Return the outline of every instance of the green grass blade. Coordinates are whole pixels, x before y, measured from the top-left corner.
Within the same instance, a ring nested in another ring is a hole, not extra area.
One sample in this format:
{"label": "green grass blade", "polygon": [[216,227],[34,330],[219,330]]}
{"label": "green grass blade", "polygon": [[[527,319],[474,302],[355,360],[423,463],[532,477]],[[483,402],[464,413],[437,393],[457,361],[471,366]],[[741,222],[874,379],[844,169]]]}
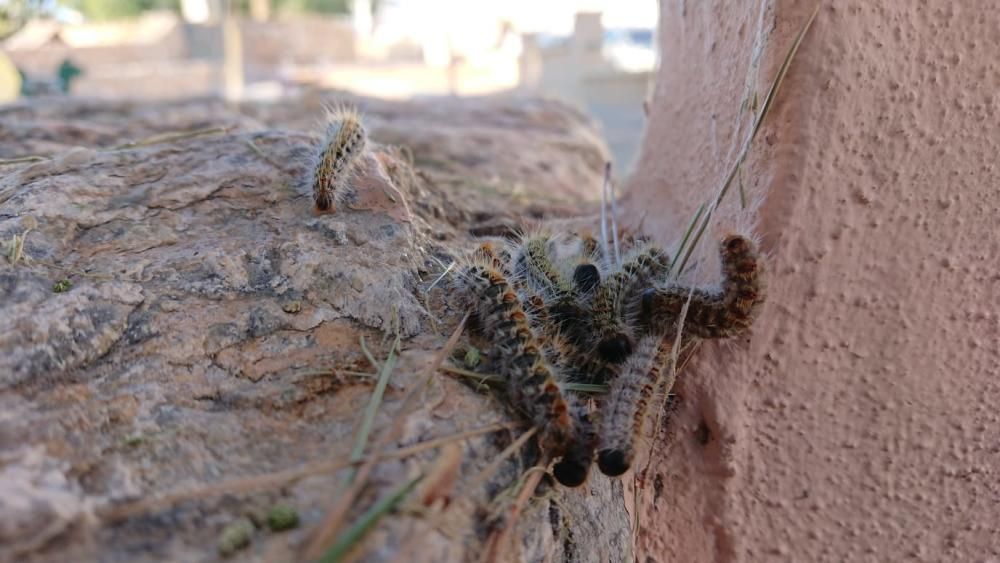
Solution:
{"label": "green grass blade", "polygon": [[346,530],[322,556],[317,563],[336,563],[342,561],[345,556],[383,516],[395,508],[416,486],[424,477],[420,475],[399,486],[389,494],[378,501],[365,512],[356,523]]}
{"label": "green grass blade", "polygon": [[576,383],[570,382],[564,384],[563,388],[568,391],[599,394],[602,393],[607,393],[609,389],[608,385],[600,384],[596,384]]}
{"label": "green grass blade", "polygon": [[[374,424],[374,421],[381,403],[390,378],[397,361],[397,353],[400,343],[400,336],[398,330],[396,336],[385,362],[382,366],[379,377],[366,410],[354,445],[349,458],[352,463],[361,460]],[[354,468],[348,475],[347,482],[352,481],[354,476]],[[364,341],[362,336],[362,346],[365,350]]]}

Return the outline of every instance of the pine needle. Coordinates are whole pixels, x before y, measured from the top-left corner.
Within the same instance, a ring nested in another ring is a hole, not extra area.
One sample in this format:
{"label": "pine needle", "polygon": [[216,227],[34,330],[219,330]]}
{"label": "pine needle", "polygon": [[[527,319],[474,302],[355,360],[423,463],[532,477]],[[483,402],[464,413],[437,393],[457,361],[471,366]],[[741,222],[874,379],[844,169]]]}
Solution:
{"label": "pine needle", "polygon": [[748,155],[753,142],[760,130],[764,120],[768,115],[782,83],[806,34],[811,27],[819,11],[821,5],[817,3],[813,11],[795,38],[770,86],[748,136],[744,142],[741,150],[722,185],[714,201],[709,207],[694,238],[686,249],[678,269],[674,272],[675,276],[680,275],[694,250],[697,246],[713,215],[732,185]]}

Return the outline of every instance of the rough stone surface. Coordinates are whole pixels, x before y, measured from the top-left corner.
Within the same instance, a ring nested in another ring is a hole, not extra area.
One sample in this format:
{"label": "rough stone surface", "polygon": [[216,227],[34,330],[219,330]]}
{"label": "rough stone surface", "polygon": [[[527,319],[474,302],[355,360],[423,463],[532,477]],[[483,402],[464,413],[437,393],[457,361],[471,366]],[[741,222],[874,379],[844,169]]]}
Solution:
{"label": "rough stone surface", "polygon": [[[682,376],[673,441],[656,444],[650,471],[641,483],[639,561],[1000,561],[1000,447],[1000,351],[1000,274],[997,267],[1000,170],[997,166],[1000,75],[995,57],[999,12],[941,0],[922,2],[824,2],[753,149],[742,178],[751,200],[762,200],[758,216],[764,248],[770,252],[770,298],[747,344],[706,346]],[[664,54],[640,165],[623,205],[627,218],[664,240],[680,236],[697,207],[716,193],[747,132],[749,114],[739,115],[744,101],[762,97],[815,2],[780,0],[760,3],[661,2],[661,47]],[[732,196],[717,216],[718,231],[746,222]]]}
{"label": "rough stone surface", "polygon": [[[345,459],[371,388],[373,370],[358,345],[361,335],[376,358],[384,358],[397,319],[404,348],[374,427],[382,431],[456,325],[460,312],[447,309],[441,288],[427,289],[452,258],[470,247],[469,229],[578,209],[580,193],[598,188],[605,149],[581,117],[553,102],[493,99],[393,104],[366,102],[375,142],[357,177],[358,204],[335,214],[317,215],[299,178],[308,160],[321,97],[277,105],[234,108],[210,99],[165,105],[50,99],[0,109],[0,157],[54,153],[54,158],[0,167],[0,240],[24,236],[23,256],[15,265],[3,257],[0,273],[0,560],[215,561],[219,533],[230,523],[281,502],[297,509],[302,525],[281,535],[258,528],[241,560],[292,560],[326,512],[344,474],[322,474],[253,492],[200,496],[119,520],[108,516],[129,501],[294,468],[311,461]],[[484,486],[469,490],[469,481],[518,435],[503,431],[459,442],[463,455],[455,496],[442,521],[413,506],[382,521],[356,553],[368,560],[389,560],[406,546],[430,561],[459,561],[477,557],[487,530],[485,514],[504,507],[511,486],[533,461],[528,452],[511,457]],[[608,561],[632,552],[620,484],[596,476],[587,488],[570,492],[546,486],[522,516],[509,552],[516,560]],[[393,444],[399,447],[511,419],[497,400],[446,375],[435,376]],[[355,519],[380,495],[434,464],[434,449],[379,465],[348,519]],[[122,148],[118,145],[174,131],[219,127],[225,131]],[[549,194],[546,206],[527,203],[534,192]],[[54,293],[53,284],[67,278],[69,290]]]}

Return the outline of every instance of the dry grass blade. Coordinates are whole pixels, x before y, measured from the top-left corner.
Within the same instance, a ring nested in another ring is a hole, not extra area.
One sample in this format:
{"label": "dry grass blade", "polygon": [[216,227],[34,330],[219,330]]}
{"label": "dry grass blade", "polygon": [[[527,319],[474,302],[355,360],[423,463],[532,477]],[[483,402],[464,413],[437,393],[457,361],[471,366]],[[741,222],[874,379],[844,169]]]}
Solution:
{"label": "dry grass blade", "polygon": [[607,162],[605,165],[604,179],[602,187],[601,199],[600,220],[601,241],[603,257],[608,266],[611,258],[607,228],[607,222],[608,194],[611,175],[611,163]]}
{"label": "dry grass blade", "polygon": [[[466,494],[460,495],[465,498],[470,498],[475,490],[483,486],[509,457],[519,450],[537,431],[534,427],[523,433],[497,456],[490,464],[470,479],[462,489]],[[409,561],[415,548],[424,537],[420,535],[411,535],[407,542],[402,546],[392,561],[397,562]],[[434,514],[427,523],[429,528],[433,529],[440,528],[448,513],[447,509]]]}
{"label": "dry grass blade", "polygon": [[503,386],[505,382],[504,378],[496,374],[480,373],[451,366],[443,365],[440,369],[444,372],[450,374],[477,380],[477,392],[481,386],[488,385]]}
{"label": "dry grass blade", "polygon": [[705,209],[706,205],[703,203],[698,209],[689,224],[678,247],[673,256],[667,270],[667,274],[668,278],[677,263],[681,253],[685,248],[698,221]]}
{"label": "dry grass blade", "polygon": [[288,172],[283,166],[268,155],[255,143],[253,139],[249,139],[245,141],[247,145],[257,156],[277,170],[283,172]]}
{"label": "dry grass blade", "polygon": [[753,141],[777,94],[791,64],[806,34],[811,27],[820,9],[821,5],[818,1],[811,14],[797,35],[785,57],[779,70],[766,95],[748,142]]}
{"label": "dry grass blade", "polygon": [[[481,373],[452,366],[444,365],[439,369],[446,373],[478,380],[480,384],[494,385],[498,387],[505,385],[506,379],[499,375],[487,373]],[[608,385],[602,384],[591,384],[570,382],[566,382],[561,385],[564,390],[583,393],[599,394],[606,393],[609,389]]]}
{"label": "dry grass blade", "polygon": [[611,222],[613,249],[614,252],[615,266],[620,268],[622,263],[621,258],[618,227],[617,224],[617,199],[615,191],[614,184],[610,179],[610,162],[606,168],[609,178],[606,184],[608,186],[611,209]]}
{"label": "dry grass blade", "polygon": [[378,456],[379,459],[387,459],[407,457],[428,449],[434,448],[451,443],[502,430],[507,430],[515,428],[520,425],[516,423],[495,423],[485,427],[466,431],[443,437],[430,440],[395,450],[382,455]]}
{"label": "dry grass blade", "polygon": [[44,161],[50,159],[51,157],[44,156],[38,155],[29,155],[25,156],[8,159],[0,159],[0,165],[8,165],[24,163]]}
{"label": "dry grass blade", "polygon": [[811,27],[820,9],[818,2],[813,11],[795,38],[767,92],[760,110],[755,119],[753,126],[714,201],[709,207],[696,236],[686,250],[679,266],[674,272],[675,276],[680,274],[700,240],[715,211],[731,187],[749,153],[750,148],[771,108],[783,81],[806,34]]}
{"label": "dry grass blade", "polygon": [[536,466],[529,469],[522,481],[519,493],[511,507],[508,517],[501,528],[493,533],[488,540],[483,559],[484,563],[496,563],[502,560],[503,552],[513,532],[516,528],[517,521],[528,501],[536,489],[542,477],[546,472],[546,468],[542,466]]}
{"label": "dry grass blade", "polygon": [[[662,417],[670,391],[676,382],[679,356],[681,350],[684,324],[693,295],[694,287],[692,286],[689,290],[687,299],[681,310],[677,323],[676,331],[669,361],[669,369],[665,380],[658,383],[657,393],[662,389],[662,396],[654,423],[654,444],[662,426]],[[637,483],[633,483],[633,490],[634,494],[633,501],[633,506],[636,511],[633,530],[633,534],[638,534],[640,527],[639,487]],[[634,474],[634,478],[647,475],[653,458],[651,451],[642,470],[643,471]]]}
{"label": "dry grass blade", "polygon": [[608,392],[609,388],[608,384],[591,384],[570,382],[562,383],[562,388],[565,390],[575,392],[593,394],[603,394]]}
{"label": "dry grass blade", "polygon": [[[163,144],[205,136],[228,133],[234,127],[209,127],[188,131],[172,132],[156,135],[136,141],[132,141],[101,150],[98,152],[111,152],[128,149]],[[59,157],[59,153],[44,155],[29,155],[7,159],[0,159],[0,166],[24,163],[47,161]]]}
{"label": "dry grass blade", "polygon": [[476,476],[471,479],[467,488],[469,490],[474,490],[484,485],[489,478],[497,471],[504,461],[516,452],[537,432],[537,428],[533,427],[523,433],[494,459],[490,463],[489,465],[479,472]]}
{"label": "dry grass blade", "polygon": [[8,260],[12,265],[16,266],[19,261],[25,260],[24,247],[27,235],[31,229],[27,229],[20,235],[14,234],[10,243],[9,242]]}
{"label": "dry grass blade", "polygon": [[100,518],[105,522],[112,523],[131,517],[164,509],[181,502],[226,494],[241,494],[289,485],[306,477],[323,474],[333,473],[373,459],[380,461],[405,458],[443,445],[499,431],[517,428],[517,423],[496,423],[483,427],[429,440],[374,456],[370,456],[354,462],[344,460],[342,455],[335,456],[331,459],[310,463],[291,469],[260,475],[238,478],[199,487],[170,492],[157,497],[144,499],[123,505],[111,506],[98,510]]}
{"label": "dry grass blade", "polygon": [[454,489],[460,474],[463,450],[455,442],[442,445],[438,456],[430,469],[426,472],[424,481],[418,492],[419,503],[424,507],[441,506],[447,506],[451,501]]}
{"label": "dry grass blade", "polygon": [[744,168],[741,162],[739,167],[738,176],[739,183],[738,181],[740,200],[741,210],[747,209],[748,204],[745,187],[744,176]]}
{"label": "dry grass blade", "polygon": [[[316,559],[326,552],[350,507],[363,487],[378,460],[377,456],[373,456],[358,469],[352,487],[339,497],[330,510],[324,521],[320,523],[305,550],[306,559]],[[417,398],[433,377],[456,344],[468,319],[468,313],[458,325],[446,344],[434,359],[421,380],[413,387],[405,395],[389,429],[382,434],[373,451],[377,453],[397,437],[402,430],[407,414],[416,407]]]}
{"label": "dry grass blade", "polygon": [[375,370],[377,371],[376,376],[380,376],[382,372],[382,365],[368,349],[364,335],[361,335],[359,339],[359,343],[363,354]]}
{"label": "dry grass blade", "polygon": [[396,507],[416,486],[421,480],[423,476],[417,476],[397,488],[377,502],[362,515],[357,522],[345,531],[330,548],[318,558],[318,563],[334,563],[342,561],[344,557],[382,517]]}
{"label": "dry grass blade", "polygon": [[163,144],[205,136],[228,133],[233,127],[207,127],[189,131],[173,132],[156,135],[137,141],[129,142],[118,145],[111,148],[112,151]]}
{"label": "dry grass blade", "polygon": [[444,270],[425,291],[425,294],[429,293],[441,280],[445,278],[450,271],[456,266],[456,262],[452,261]]}
{"label": "dry grass blade", "polygon": [[677,250],[671,258],[669,267],[667,265],[667,273],[666,277],[669,279],[671,274],[674,270],[674,266],[676,266],[677,262],[685,248],[689,239],[694,231],[694,227],[698,224],[698,220],[705,211],[705,205],[703,202],[698,208],[691,220],[688,224],[688,228],[684,231],[684,236],[681,240],[681,244],[677,245]]}
{"label": "dry grass blade", "polygon": [[699,227],[685,253],[676,270],[672,272],[675,278],[680,276],[683,272],[688,261],[693,251],[697,246],[701,239],[709,223],[714,211],[714,207],[710,207],[705,215],[704,220],[700,223]]}

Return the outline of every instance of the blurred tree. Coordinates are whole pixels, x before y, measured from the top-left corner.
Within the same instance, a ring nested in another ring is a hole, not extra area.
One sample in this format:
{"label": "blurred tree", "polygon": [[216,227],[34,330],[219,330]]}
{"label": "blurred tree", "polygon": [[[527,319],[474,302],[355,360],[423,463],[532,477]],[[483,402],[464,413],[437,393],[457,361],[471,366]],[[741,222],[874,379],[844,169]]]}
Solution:
{"label": "blurred tree", "polygon": [[270,19],[271,11],[271,0],[250,0],[249,11],[252,19],[263,22]]}
{"label": "blurred tree", "polygon": [[343,14],[349,11],[350,0],[274,0],[274,4],[277,10],[287,12],[307,12],[330,13],[338,13]]}
{"label": "blurred tree", "polygon": [[156,9],[166,9],[178,11],[180,0],[64,0],[63,4],[77,9],[89,19],[100,20],[108,20],[135,17],[139,15],[144,11]]}
{"label": "blurred tree", "polygon": [[45,4],[45,0],[9,0],[5,2],[0,2],[0,39],[3,39],[19,30],[29,18],[44,13]]}

